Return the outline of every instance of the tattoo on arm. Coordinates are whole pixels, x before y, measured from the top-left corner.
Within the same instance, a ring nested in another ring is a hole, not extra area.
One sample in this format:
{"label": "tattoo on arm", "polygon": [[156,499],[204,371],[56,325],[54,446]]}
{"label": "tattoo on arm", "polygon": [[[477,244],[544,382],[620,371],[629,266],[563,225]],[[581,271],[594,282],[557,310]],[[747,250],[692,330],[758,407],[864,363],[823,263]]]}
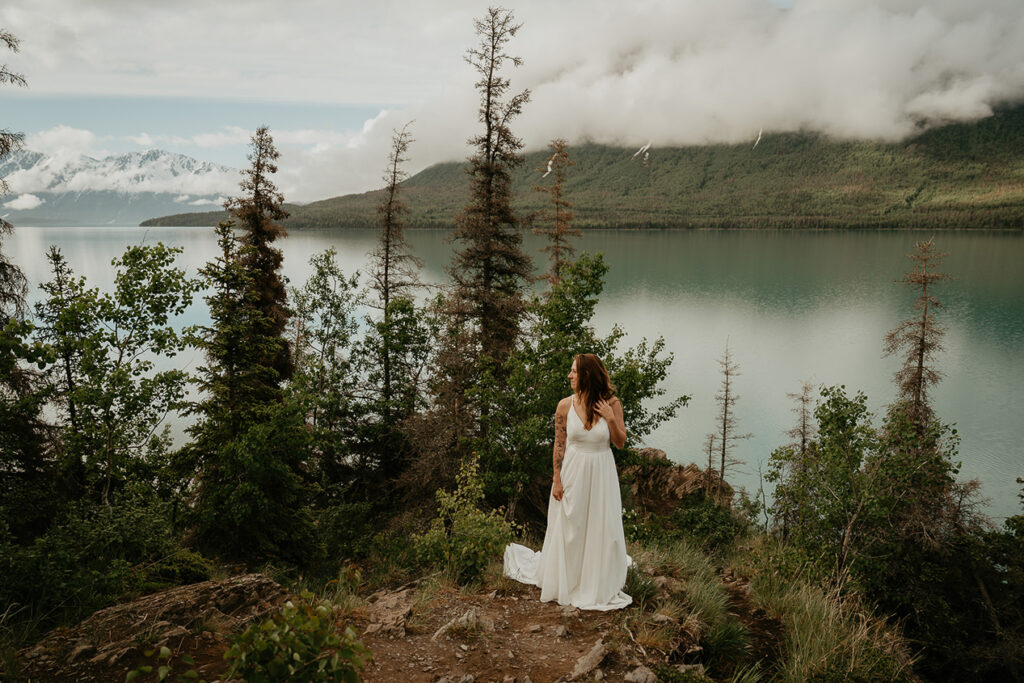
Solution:
{"label": "tattoo on arm", "polygon": [[566,445],[566,438],[567,416],[556,414],[555,418],[556,432],[554,451],[554,471],[559,474],[564,457]]}

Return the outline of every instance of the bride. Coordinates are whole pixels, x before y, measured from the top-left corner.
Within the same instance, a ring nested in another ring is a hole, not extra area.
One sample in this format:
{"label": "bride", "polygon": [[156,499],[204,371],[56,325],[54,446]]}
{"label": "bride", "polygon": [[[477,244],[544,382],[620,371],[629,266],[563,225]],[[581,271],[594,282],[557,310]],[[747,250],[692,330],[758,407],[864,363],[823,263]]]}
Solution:
{"label": "bride", "polygon": [[559,401],[555,416],[555,442],[553,454],[553,481],[549,502],[547,527],[541,552],[535,552],[522,545],[509,544],[504,553],[504,572],[508,577],[541,587],[541,601],[552,601],[589,610],[611,610],[626,607],[633,600],[622,591],[630,559],[626,552],[622,521],[619,482],[609,441],[619,448],[624,447],[626,436],[622,408],[602,361],[594,354],[580,354],[575,357],[568,378],[574,394]]}

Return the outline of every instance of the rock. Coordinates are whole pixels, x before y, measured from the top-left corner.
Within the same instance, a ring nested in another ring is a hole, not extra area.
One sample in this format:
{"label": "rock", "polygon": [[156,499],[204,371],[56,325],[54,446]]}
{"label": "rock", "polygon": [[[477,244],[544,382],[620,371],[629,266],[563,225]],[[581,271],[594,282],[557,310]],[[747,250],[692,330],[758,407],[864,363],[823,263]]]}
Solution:
{"label": "rock", "polygon": [[[714,486],[719,486],[720,478],[716,471],[704,472],[696,464],[664,466],[660,457],[655,454],[651,458],[651,463],[635,465],[623,468],[619,475],[623,481],[628,481],[634,495],[643,508],[650,512],[661,515],[670,514],[684,497],[702,493],[709,477]],[[733,494],[732,488],[725,482],[721,482],[723,506],[731,501]]]}
{"label": "rock", "polygon": [[653,582],[658,589],[671,593],[678,593],[684,591],[684,584],[679,580],[669,576],[653,576]]}
{"label": "rock", "polygon": [[405,624],[412,612],[412,605],[414,596],[412,588],[393,592],[389,592],[374,594],[377,598],[374,604],[370,619],[370,623],[365,630],[366,634],[380,633],[384,635],[405,637]]}
{"label": "rock", "polygon": [[470,674],[465,674],[459,679],[459,683],[475,683],[475,677]]}
{"label": "rock", "polygon": [[602,639],[600,637],[589,652],[578,659],[569,680],[577,680],[585,676],[598,667],[608,651]]}
{"label": "rock", "polygon": [[704,679],[707,676],[703,664],[698,663],[689,665],[685,664],[676,665],[675,669],[681,673],[686,674],[693,674]]}
{"label": "rock", "polygon": [[563,625],[559,625],[554,632],[556,637],[565,637],[568,632],[567,628]]}
{"label": "rock", "polygon": [[72,651],[68,657],[68,662],[73,662],[83,656],[89,655],[95,652],[95,646],[88,642],[80,641]]}
{"label": "rock", "polygon": [[660,614],[655,614],[652,618],[652,622],[656,624],[675,623],[677,622],[677,620],[667,615],[658,613]]}
{"label": "rock", "polygon": [[504,678],[502,683],[516,683],[516,678],[512,676],[508,675],[507,674]]}
{"label": "rock", "polygon": [[641,448],[635,450],[635,454],[640,458],[643,458],[651,460],[658,460],[667,461],[667,456],[664,450],[653,448]]}
{"label": "rock", "polygon": [[450,620],[436,631],[432,636],[432,640],[436,640],[445,634],[454,631],[461,632],[468,635],[480,631],[494,631],[494,620],[488,617],[480,617],[475,609],[470,609],[461,616]]}
{"label": "rock", "polygon": [[25,663],[21,673],[28,680],[123,680],[125,662],[140,651],[139,643],[151,643],[188,636],[197,628],[234,632],[274,611],[285,599],[288,593],[265,575],[251,574],[215,581],[208,581],[176,587],[97,611],[76,626],[51,632],[28,653],[18,653]]}
{"label": "rock", "polygon": [[603,671],[600,669],[596,669],[593,673],[593,680],[598,681],[604,680],[605,677]]}
{"label": "rock", "polygon": [[638,666],[626,675],[624,679],[627,683],[657,683],[658,679],[653,671],[644,666]]}
{"label": "rock", "polygon": [[542,626],[538,624],[534,624],[527,627],[527,631],[531,633],[536,633],[541,631],[542,630]]}
{"label": "rock", "polygon": [[560,612],[563,616],[568,617],[573,617],[579,615],[579,609],[571,605],[568,605],[560,607]]}

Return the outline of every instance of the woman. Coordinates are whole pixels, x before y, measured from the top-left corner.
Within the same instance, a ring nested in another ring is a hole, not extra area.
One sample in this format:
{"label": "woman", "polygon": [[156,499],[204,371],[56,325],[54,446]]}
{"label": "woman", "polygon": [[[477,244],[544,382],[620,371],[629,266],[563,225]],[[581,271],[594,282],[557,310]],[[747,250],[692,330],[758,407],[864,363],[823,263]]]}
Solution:
{"label": "woman", "polygon": [[619,448],[625,446],[626,434],[621,403],[615,396],[607,371],[599,358],[592,354],[579,354],[575,358],[568,376],[574,395],[560,400],[555,415],[555,443],[553,453],[553,479],[548,512],[548,523],[542,550],[534,552],[522,545],[512,544],[505,549],[505,574],[511,578],[541,587],[541,600],[592,610],[611,610],[628,606],[633,600],[621,591],[631,559],[627,556],[621,516],[621,500],[617,473],[609,441]]}

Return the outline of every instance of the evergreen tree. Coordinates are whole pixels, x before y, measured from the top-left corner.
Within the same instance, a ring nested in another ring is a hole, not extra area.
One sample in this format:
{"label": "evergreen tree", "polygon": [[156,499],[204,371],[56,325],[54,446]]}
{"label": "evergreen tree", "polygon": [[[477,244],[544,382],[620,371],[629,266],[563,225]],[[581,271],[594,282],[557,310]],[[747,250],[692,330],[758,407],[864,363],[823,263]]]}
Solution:
{"label": "evergreen tree", "polygon": [[277,357],[284,340],[266,333],[274,328],[266,318],[260,289],[252,284],[258,277],[250,269],[257,259],[245,253],[258,248],[235,237],[230,221],[217,226],[220,255],[200,271],[210,291],[206,298],[212,324],[198,330],[194,342],[206,355],[206,364],[199,368],[198,384],[204,397],[191,408],[200,418],[188,431],[194,440],[179,452],[176,461],[179,473],[194,495],[187,514],[201,546],[220,555],[248,559],[284,556],[293,561],[307,560],[312,529],[304,504],[302,468],[311,448],[302,407],[278,389],[279,371],[264,362]]}
{"label": "evergreen tree", "polygon": [[374,387],[379,389],[381,420],[389,425],[410,415],[418,396],[418,379],[423,365],[415,359],[423,357],[414,350],[419,336],[416,309],[413,297],[416,290],[422,286],[417,275],[422,263],[412,252],[404,234],[404,216],[408,211],[400,195],[401,183],[409,176],[402,168],[412,138],[407,124],[399,131],[395,131],[384,179],[386,183],[384,197],[376,209],[381,232],[374,254],[371,287],[376,296],[370,305],[380,311],[380,319],[370,322],[374,331],[367,343],[375,358],[371,366]]}
{"label": "evergreen tree", "polygon": [[551,262],[549,271],[542,278],[547,279],[552,286],[557,285],[575,250],[568,238],[581,236],[581,231],[572,228],[573,215],[572,208],[573,204],[564,198],[564,188],[566,169],[576,163],[569,158],[566,139],[559,138],[552,141],[548,146],[552,153],[544,166],[538,167],[536,171],[543,171],[545,176],[550,173],[554,174],[550,185],[534,184],[534,190],[548,195],[550,199],[549,208],[539,216],[539,220],[550,223],[549,227],[533,228],[533,234],[547,235],[549,243],[541,250],[550,256]]}
{"label": "evergreen tree", "polygon": [[521,25],[515,23],[512,12],[499,8],[489,8],[486,17],[473,22],[480,44],[467,52],[466,60],[480,76],[476,86],[480,94],[479,120],[485,129],[469,141],[476,150],[469,159],[470,199],[457,218],[453,236],[457,249],[450,271],[455,287],[451,302],[453,313],[463,322],[474,367],[496,371],[514,348],[524,307],[523,290],[530,275],[530,259],[522,252],[518,221],[512,207],[511,171],[522,163],[522,141],[513,134],[509,125],[529,99],[528,90],[508,97],[510,81],[500,73],[507,62],[519,67],[521,59],[505,53],[506,45],[517,33]]}
{"label": "evergreen tree", "polygon": [[[11,234],[14,226],[0,217],[0,325],[4,325],[12,318],[24,316],[25,297],[27,290],[26,280],[21,270],[7,259],[3,251],[3,239]],[[0,163],[12,152],[21,147],[24,138],[22,134],[0,127]],[[26,85],[25,78],[20,74],[11,72],[5,64],[0,64],[0,84],[7,83],[22,86]],[[8,31],[0,28],[0,43],[15,53],[19,51],[19,40]],[[0,197],[6,195],[9,189],[4,179],[0,177]]]}
{"label": "evergreen tree", "polygon": [[946,254],[935,251],[934,238],[915,243],[915,251],[907,256],[915,261],[913,270],[905,274],[902,283],[920,290],[914,305],[921,315],[903,322],[887,334],[885,341],[885,355],[903,354],[903,364],[895,376],[899,393],[899,400],[904,404],[909,418],[923,429],[933,415],[928,398],[928,390],[941,379],[941,374],[932,363],[934,354],[942,348],[941,343],[944,330],[935,320],[934,311],[942,307],[941,303],[934,295],[930,287],[943,281],[951,279],[950,275],[938,271]]}
{"label": "evergreen tree", "polygon": [[290,313],[287,304],[286,288],[279,272],[283,257],[282,252],[270,244],[287,234],[278,222],[289,215],[282,207],[283,197],[269,177],[277,171],[276,160],[280,157],[266,126],[258,128],[252,138],[249,156],[251,166],[243,172],[242,194],[227,201],[224,206],[236,219],[238,227],[243,231],[240,238],[243,246],[239,253],[241,264],[248,274],[246,299],[260,311],[259,329],[254,332],[266,342],[258,345],[268,354],[259,362],[276,372],[276,378],[268,375],[264,381],[268,399],[272,398],[282,382],[290,378],[293,370],[290,350],[283,335]]}

